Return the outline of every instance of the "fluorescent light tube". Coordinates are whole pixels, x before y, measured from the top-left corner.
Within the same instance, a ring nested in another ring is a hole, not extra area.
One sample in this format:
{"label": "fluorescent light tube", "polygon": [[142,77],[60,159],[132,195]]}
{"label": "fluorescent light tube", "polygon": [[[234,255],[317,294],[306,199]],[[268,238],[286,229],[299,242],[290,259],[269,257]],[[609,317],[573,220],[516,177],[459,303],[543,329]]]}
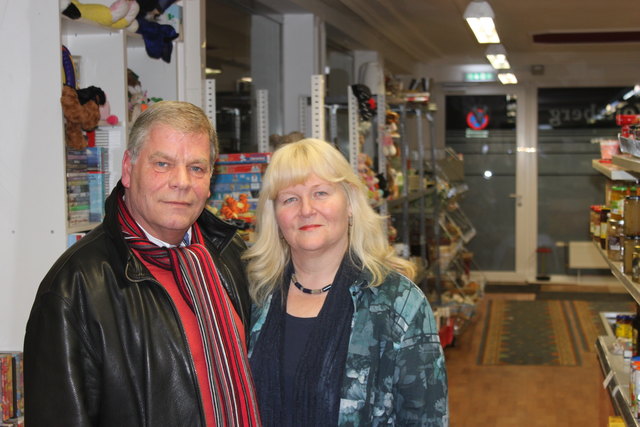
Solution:
{"label": "fluorescent light tube", "polygon": [[492,9],[488,2],[481,0],[473,0],[467,7],[463,16],[472,30],[478,42],[482,44],[491,43],[501,43],[497,33],[493,19],[495,17]]}
{"label": "fluorescent light tube", "polygon": [[507,59],[506,52],[505,48],[500,44],[491,44],[487,49],[485,54],[494,69],[498,70],[505,69],[510,69],[511,67]]}
{"label": "fluorescent light tube", "polygon": [[498,73],[498,78],[502,84],[517,84],[517,79],[514,73],[510,72],[505,72],[501,73]]}

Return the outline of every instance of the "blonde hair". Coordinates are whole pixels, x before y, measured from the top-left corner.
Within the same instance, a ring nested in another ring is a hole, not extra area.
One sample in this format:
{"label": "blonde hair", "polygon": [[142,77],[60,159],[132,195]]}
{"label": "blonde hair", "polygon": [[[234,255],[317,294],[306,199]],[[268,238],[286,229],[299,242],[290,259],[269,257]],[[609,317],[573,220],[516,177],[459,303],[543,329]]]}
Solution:
{"label": "blonde hair", "polygon": [[242,255],[248,262],[247,269],[251,285],[249,290],[252,298],[259,306],[276,289],[290,260],[290,249],[285,240],[281,239],[276,219],[274,202],[279,192],[287,187],[304,183],[312,175],[329,182],[342,185],[346,193],[353,217],[352,225],[349,229],[349,250],[373,276],[370,286],[379,286],[384,280],[389,270],[395,270],[412,279],[415,273],[414,264],[397,256],[387,240],[386,220],[372,209],[367,200],[366,187],[342,154],[329,143],[316,139],[304,139],[281,146],[273,153],[271,161],[264,175],[257,209],[256,242]]}

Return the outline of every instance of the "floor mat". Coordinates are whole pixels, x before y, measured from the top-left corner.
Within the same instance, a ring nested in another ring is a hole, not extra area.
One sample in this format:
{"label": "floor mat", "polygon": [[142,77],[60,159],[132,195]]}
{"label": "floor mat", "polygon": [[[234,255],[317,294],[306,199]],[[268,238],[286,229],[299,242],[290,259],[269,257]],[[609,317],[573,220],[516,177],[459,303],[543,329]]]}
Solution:
{"label": "floor mat", "polygon": [[561,300],[524,301],[488,299],[482,338],[477,360],[478,365],[537,365],[560,366],[580,366],[580,359],[567,305]]}

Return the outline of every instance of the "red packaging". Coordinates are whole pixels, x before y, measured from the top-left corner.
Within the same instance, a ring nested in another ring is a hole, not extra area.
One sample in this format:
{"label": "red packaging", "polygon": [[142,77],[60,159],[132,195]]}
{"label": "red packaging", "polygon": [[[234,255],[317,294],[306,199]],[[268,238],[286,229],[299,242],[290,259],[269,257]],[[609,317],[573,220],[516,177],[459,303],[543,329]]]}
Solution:
{"label": "red packaging", "polygon": [[636,114],[617,114],[616,117],[616,124],[620,126],[626,125],[630,125],[640,123],[640,115]]}

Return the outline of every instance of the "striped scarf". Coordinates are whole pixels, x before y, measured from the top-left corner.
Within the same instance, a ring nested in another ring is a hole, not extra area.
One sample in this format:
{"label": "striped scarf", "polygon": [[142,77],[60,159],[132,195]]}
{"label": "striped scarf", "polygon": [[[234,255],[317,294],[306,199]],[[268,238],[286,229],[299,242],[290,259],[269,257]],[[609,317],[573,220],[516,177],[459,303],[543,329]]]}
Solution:
{"label": "striped scarf", "polygon": [[158,246],[146,239],[144,232],[131,216],[122,197],[118,197],[118,217],[125,238],[130,248],[135,249],[145,261],[172,272],[181,293],[196,316],[204,350],[214,412],[215,426],[259,426],[260,422],[257,404],[247,356],[243,348],[234,318],[230,301],[222,285],[211,256],[203,243],[201,231],[197,223],[193,225],[192,240],[190,246],[167,248]]}

